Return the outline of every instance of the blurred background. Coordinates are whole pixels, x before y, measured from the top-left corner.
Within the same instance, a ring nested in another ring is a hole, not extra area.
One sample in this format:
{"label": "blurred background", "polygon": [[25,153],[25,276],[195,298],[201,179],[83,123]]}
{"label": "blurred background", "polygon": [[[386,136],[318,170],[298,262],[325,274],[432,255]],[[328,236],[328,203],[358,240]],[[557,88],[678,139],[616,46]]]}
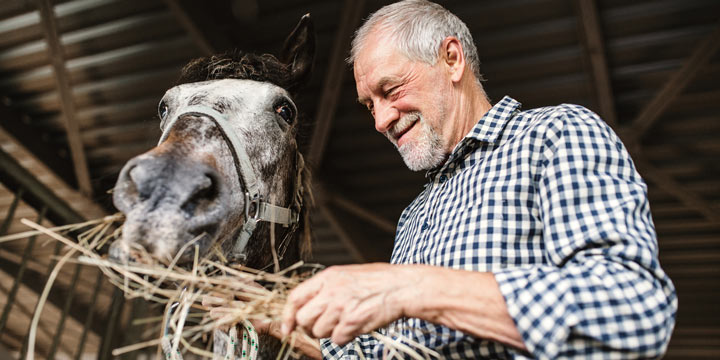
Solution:
{"label": "blurred background", "polygon": [[[392,145],[375,130],[369,112],[357,103],[352,71],[344,62],[352,33],[364,17],[390,1],[352,0],[214,0],[202,2],[187,0],[2,0],[0,8],[0,235],[28,230],[19,220],[24,217],[49,225],[63,225],[114,213],[109,193],[124,162],[154,146],[160,134],[156,108],[161,95],[176,82],[180,68],[192,58],[236,48],[278,54],[284,40],[302,15],[310,12],[318,36],[314,76],[297,101],[304,118],[301,147],[314,172],[316,203],[313,219],[314,260],[326,265],[389,260],[395,226],[401,211],[422,189],[425,174],[409,172]],[[494,103],[507,94],[522,102],[525,109],[562,103],[579,103],[597,112],[623,138],[648,186],[663,266],[677,286],[680,304],[676,328],[666,357],[673,359],[720,359],[720,121],[720,0],[456,0],[439,2],[469,24],[479,50],[487,92]],[[137,342],[141,335],[131,320],[145,308],[141,301],[127,301],[92,268],[65,266],[50,296],[40,323],[35,353],[46,358],[109,358],[112,348]],[[30,320],[58,248],[40,238],[0,243],[0,358],[24,355]]]}

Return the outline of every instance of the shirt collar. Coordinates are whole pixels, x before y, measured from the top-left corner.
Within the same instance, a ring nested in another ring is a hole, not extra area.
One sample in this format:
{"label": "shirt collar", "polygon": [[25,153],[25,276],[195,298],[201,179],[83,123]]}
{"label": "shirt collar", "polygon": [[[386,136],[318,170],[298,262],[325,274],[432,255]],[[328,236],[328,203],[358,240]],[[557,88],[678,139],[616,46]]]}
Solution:
{"label": "shirt collar", "polygon": [[478,122],[462,140],[458,143],[446,162],[439,166],[426,172],[426,178],[432,178],[443,169],[449,166],[454,162],[463,157],[469,152],[469,148],[474,148],[478,142],[482,142],[494,144],[497,142],[507,122],[511,119],[520,111],[521,103],[506,95],[488,111]]}
{"label": "shirt collar", "polygon": [[478,122],[464,138],[474,139],[488,143],[496,143],[505,125],[515,114],[520,109],[521,105],[518,101],[506,95],[488,111]]}

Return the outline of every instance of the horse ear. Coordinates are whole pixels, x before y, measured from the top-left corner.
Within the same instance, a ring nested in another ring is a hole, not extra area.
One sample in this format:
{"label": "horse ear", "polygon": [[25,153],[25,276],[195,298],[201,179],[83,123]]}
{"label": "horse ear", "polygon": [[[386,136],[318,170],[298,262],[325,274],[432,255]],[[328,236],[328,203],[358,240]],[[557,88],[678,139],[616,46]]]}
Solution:
{"label": "horse ear", "polygon": [[313,22],[309,14],[305,14],[285,41],[282,53],[281,52],[280,61],[285,64],[290,66],[293,82],[298,83],[304,83],[309,77],[312,68],[315,49],[315,35]]}

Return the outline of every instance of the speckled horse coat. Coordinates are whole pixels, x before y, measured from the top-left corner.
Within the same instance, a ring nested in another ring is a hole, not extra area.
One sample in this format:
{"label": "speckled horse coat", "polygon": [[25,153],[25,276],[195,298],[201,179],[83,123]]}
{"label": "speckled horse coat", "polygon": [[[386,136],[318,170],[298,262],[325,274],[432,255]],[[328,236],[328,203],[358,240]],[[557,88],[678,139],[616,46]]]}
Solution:
{"label": "speckled horse coat", "polygon": [[[231,257],[234,242],[244,221],[245,192],[237,170],[233,151],[211,115],[184,112],[187,107],[205,106],[223,115],[242,144],[259,182],[260,194],[270,203],[286,207],[301,206],[303,183],[308,181],[297,146],[298,114],[292,95],[308,79],[314,51],[314,36],[310,19],[305,15],[286,41],[285,49],[279,59],[271,55],[259,55],[237,52],[194,60],[184,68],[178,85],[168,90],[160,103],[158,112],[162,128],[171,119],[175,120],[164,141],[155,148],[129,161],[122,170],[114,190],[114,204],[126,217],[121,238],[112,245],[109,256],[118,261],[132,259],[133,248],[139,245],[161,259],[174,258],[183,245],[195,240],[203,257],[218,243],[227,257]],[[282,255],[281,267],[293,264],[309,253],[309,237],[306,230],[307,215],[303,207],[298,225],[286,227],[261,223],[254,232],[243,255],[245,266],[262,269],[273,263],[269,232],[271,226],[275,226],[276,238],[289,240],[276,242],[277,252]],[[194,247],[187,247],[186,252],[180,255],[180,262],[189,262],[195,252]],[[274,351],[272,346],[263,346],[267,357]]]}

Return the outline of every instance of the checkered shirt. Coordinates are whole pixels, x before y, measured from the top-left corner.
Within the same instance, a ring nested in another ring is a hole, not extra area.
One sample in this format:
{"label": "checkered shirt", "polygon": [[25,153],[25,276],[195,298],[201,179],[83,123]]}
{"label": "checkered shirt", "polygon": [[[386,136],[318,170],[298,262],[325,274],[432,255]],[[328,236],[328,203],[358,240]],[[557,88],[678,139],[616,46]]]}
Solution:
{"label": "checkered shirt", "polygon": [[[506,96],[488,112],[456,147],[444,165],[429,172],[426,188],[404,211],[398,224],[392,262],[399,264],[425,264],[468,270],[494,273],[509,310],[528,350],[524,352],[419,319],[402,318],[379,332],[411,345],[415,341],[449,359],[599,358],[658,358],[666,349],[674,324],[677,301],[673,285],[658,263],[656,235],[650,214],[645,185],[619,138],[596,114],[581,106],[566,104],[520,112],[520,103]],[[342,348],[325,339],[321,341],[324,358],[382,358],[386,348],[375,338],[365,334]]]}

